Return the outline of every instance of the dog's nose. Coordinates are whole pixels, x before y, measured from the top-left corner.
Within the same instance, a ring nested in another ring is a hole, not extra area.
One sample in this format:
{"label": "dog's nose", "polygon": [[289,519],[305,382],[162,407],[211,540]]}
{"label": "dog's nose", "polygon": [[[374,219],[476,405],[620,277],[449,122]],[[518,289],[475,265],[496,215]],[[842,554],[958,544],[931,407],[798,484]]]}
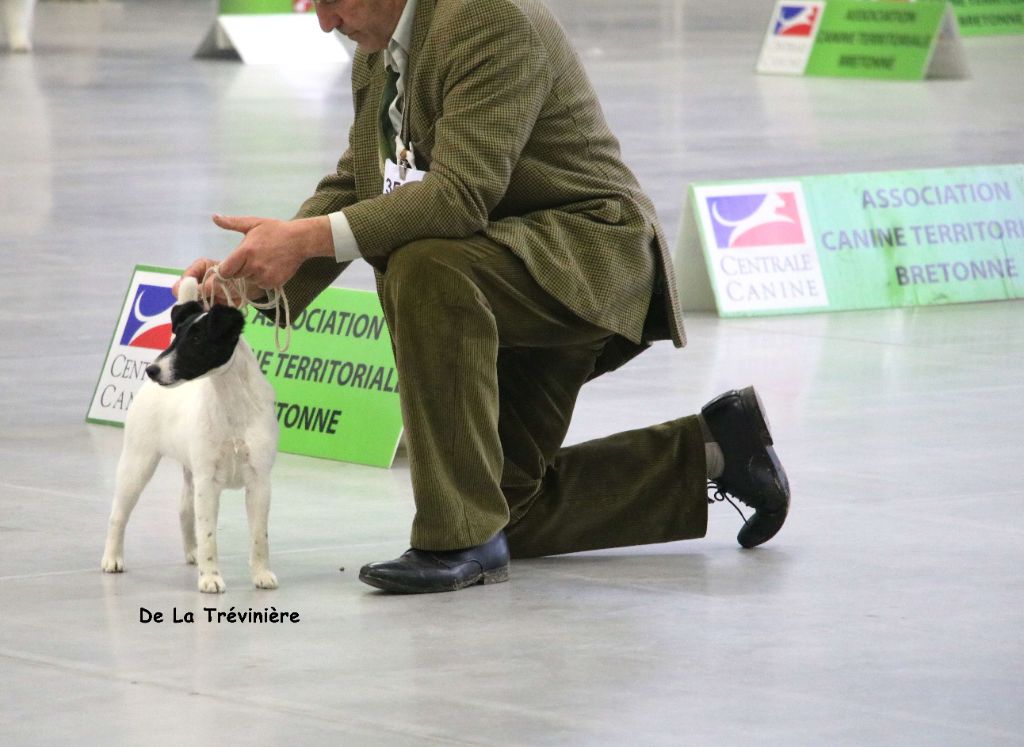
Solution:
{"label": "dog's nose", "polygon": [[146,367],[145,371],[148,377],[153,381],[157,381],[160,371],[160,367],[156,364],[151,364]]}

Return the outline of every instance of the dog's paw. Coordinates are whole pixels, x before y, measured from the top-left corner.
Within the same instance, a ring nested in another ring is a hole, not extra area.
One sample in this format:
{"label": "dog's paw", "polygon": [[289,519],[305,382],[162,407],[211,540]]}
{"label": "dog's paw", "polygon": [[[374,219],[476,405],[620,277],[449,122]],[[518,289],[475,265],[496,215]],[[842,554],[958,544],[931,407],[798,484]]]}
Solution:
{"label": "dog's paw", "polygon": [[196,555],[194,550],[186,552],[185,558],[186,563],[190,565],[196,565]]}
{"label": "dog's paw", "polygon": [[252,579],[255,587],[262,589],[274,589],[278,588],[278,581],[275,574],[269,569],[253,573]]}
{"label": "dog's paw", "polygon": [[124,568],[123,558],[119,556],[112,556],[104,555],[101,562],[101,567],[104,572],[111,573],[119,573],[123,572]]}
{"label": "dog's paw", "polygon": [[215,571],[211,573],[201,574],[199,578],[198,585],[199,591],[206,593],[223,593],[226,587],[224,582],[219,573]]}

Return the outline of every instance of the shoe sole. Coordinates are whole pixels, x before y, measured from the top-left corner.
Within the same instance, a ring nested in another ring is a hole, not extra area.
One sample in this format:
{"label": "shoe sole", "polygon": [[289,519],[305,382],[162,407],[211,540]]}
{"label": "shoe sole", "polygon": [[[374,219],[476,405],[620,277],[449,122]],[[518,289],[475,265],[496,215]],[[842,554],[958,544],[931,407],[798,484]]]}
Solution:
{"label": "shoe sole", "polygon": [[753,420],[757,434],[763,446],[767,447],[772,446],[774,442],[770,430],[770,425],[760,398],[753,386],[738,391],[745,413]]}
{"label": "shoe sole", "polygon": [[724,399],[734,396],[738,396],[743,414],[753,426],[753,436],[766,450],[774,472],[778,478],[777,486],[779,491],[787,496],[787,504],[784,510],[774,512],[756,511],[746,522],[737,535],[737,540],[742,547],[750,549],[766,542],[774,537],[782,527],[788,514],[790,490],[788,478],[778,459],[773,447],[774,443],[770,428],[770,424],[761,400],[754,387],[750,386],[743,389],[725,393],[717,399]]}
{"label": "shoe sole", "polygon": [[[770,430],[770,425],[760,398],[753,386],[740,390],[739,395],[745,411],[754,423],[757,434],[766,449],[774,471],[779,478],[778,489],[788,497],[790,493],[788,478],[778,459],[773,447],[774,442]],[[786,508],[781,511],[771,512],[757,511],[745,524],[737,536],[739,543],[748,550],[772,539],[782,527],[788,514],[789,505],[787,500]],[[763,525],[770,526],[778,522],[766,533],[759,536],[749,537],[757,529],[764,531]],[[756,516],[759,520],[754,522]]]}
{"label": "shoe sole", "polygon": [[381,590],[398,594],[436,593],[455,591],[477,585],[489,585],[509,581],[509,567],[506,565],[483,573],[476,577],[462,582],[456,582],[448,586],[432,588],[422,588],[404,584],[397,580],[382,579],[360,573],[359,580],[368,585]]}

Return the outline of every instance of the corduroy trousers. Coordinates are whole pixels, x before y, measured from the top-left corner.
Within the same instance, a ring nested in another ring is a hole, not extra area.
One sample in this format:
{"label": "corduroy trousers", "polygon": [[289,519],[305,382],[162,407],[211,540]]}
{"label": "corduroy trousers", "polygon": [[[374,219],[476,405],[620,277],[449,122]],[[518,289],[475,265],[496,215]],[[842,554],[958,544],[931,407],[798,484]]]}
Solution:
{"label": "corduroy trousers", "polygon": [[530,557],[703,537],[708,523],[704,440],[696,415],[565,447],[564,441],[579,391],[593,372],[596,360],[611,333],[577,317],[536,283],[520,260],[507,249],[481,236],[465,240],[420,240],[400,248],[391,254],[381,285],[382,303],[394,346],[416,511],[411,534],[411,547],[426,550],[456,550],[484,543],[504,528],[513,557]]}

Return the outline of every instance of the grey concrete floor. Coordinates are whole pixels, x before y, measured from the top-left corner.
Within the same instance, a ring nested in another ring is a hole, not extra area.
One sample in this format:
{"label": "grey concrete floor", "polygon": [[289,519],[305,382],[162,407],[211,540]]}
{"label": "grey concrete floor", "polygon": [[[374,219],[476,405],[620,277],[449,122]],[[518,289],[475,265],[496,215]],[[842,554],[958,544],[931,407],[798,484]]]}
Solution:
{"label": "grey concrete floor", "polygon": [[[1024,743],[1024,619],[1021,417],[1024,413],[1024,307],[1014,302],[737,321],[691,313],[686,350],[663,345],[585,389],[569,439],[575,441],[692,412],[720,390],[755,382],[766,402],[794,488],[793,514],[780,536],[759,550],[742,552],[733,540],[740,521],[729,507],[715,506],[707,539],[515,563],[511,582],[452,595],[388,598],[357,582],[359,566],[404,551],[413,506],[404,457],[389,471],[282,454],[275,471],[271,537],[280,590],[257,593],[247,582],[244,510],[238,493],[223,500],[220,541],[228,594],[202,597],[178,547],[178,470],[162,465],[128,527],[125,575],[103,575],[99,562],[122,431],[83,421],[133,265],[182,266],[199,255],[223,256],[234,244],[208,221],[212,211],[287,217],[334,163],[351,119],[347,68],[263,67],[190,59],[210,23],[210,3],[181,0],[40,4],[34,56],[0,55],[0,423],[0,743],[6,745],[117,744],[594,745],[598,744],[979,745]],[[969,80],[909,84],[761,77],[752,73],[770,2],[551,0],[590,69],[625,152],[675,240],[688,181],[1024,161],[1023,38],[968,39]],[[299,612],[301,623],[279,626],[206,623],[202,608],[263,608]],[[366,267],[344,274],[341,285],[372,287]],[[140,607],[165,612],[166,624],[140,624]],[[199,613],[196,624],[173,624],[174,613]]]}

